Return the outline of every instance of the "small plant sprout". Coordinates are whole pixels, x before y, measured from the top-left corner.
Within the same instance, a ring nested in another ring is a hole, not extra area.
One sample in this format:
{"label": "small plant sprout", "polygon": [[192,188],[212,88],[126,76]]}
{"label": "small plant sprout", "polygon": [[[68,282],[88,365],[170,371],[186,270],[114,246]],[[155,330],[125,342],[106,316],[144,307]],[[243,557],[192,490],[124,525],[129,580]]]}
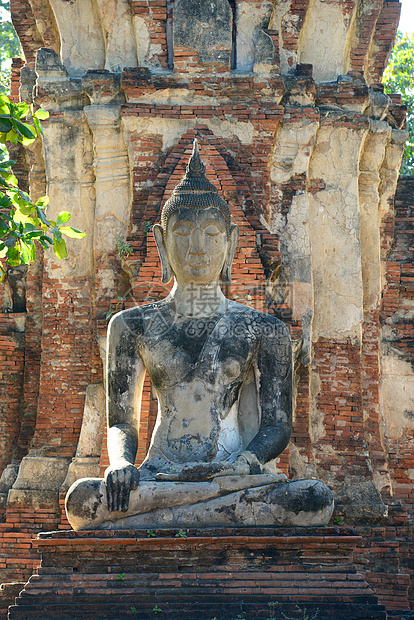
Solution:
{"label": "small plant sprout", "polygon": [[246,618],[246,614],[243,608],[244,603],[242,601],[240,604],[240,612],[236,618],[234,619],[237,620],[245,620]]}
{"label": "small plant sprout", "polygon": [[112,315],[118,312],[120,304],[124,301],[125,298],[121,296],[117,296],[117,301],[114,309],[110,308],[106,314],[105,319],[106,317],[106,320],[110,319]]}
{"label": "small plant sprout", "polygon": [[156,603],[152,610],[154,614],[162,613],[162,610]]}
{"label": "small plant sprout", "polygon": [[335,516],[334,519],[334,523],[338,525],[343,525],[343,518],[339,517],[340,516]]}
{"label": "small plant sprout", "polygon": [[270,616],[265,620],[274,620],[275,618],[275,609],[279,604],[278,602],[272,601],[273,602],[269,602],[268,605],[270,609]]}
{"label": "small plant sprout", "polygon": [[119,573],[116,578],[116,579],[121,581],[125,580],[125,573]]}
{"label": "small plant sprout", "polygon": [[[298,604],[296,607],[299,612],[303,612],[300,620],[318,620],[319,610],[320,609],[316,609],[315,612],[308,612],[306,608],[302,609]],[[282,612],[281,613],[281,614],[284,620],[295,620],[290,616],[288,616]]]}
{"label": "small plant sprout", "polygon": [[152,227],[152,223],[149,221],[147,221],[143,230],[145,237],[151,229]]}
{"label": "small plant sprout", "polygon": [[181,529],[176,533],[175,537],[178,538],[187,538],[187,535],[185,531]]}
{"label": "small plant sprout", "polygon": [[116,242],[116,246],[118,254],[119,255],[121,259],[123,259],[130,255],[133,251],[128,241],[124,241],[120,236],[118,236]]}
{"label": "small plant sprout", "polygon": [[147,538],[151,538],[156,537],[156,535],[154,531],[149,529],[149,530],[146,531],[147,537]]}

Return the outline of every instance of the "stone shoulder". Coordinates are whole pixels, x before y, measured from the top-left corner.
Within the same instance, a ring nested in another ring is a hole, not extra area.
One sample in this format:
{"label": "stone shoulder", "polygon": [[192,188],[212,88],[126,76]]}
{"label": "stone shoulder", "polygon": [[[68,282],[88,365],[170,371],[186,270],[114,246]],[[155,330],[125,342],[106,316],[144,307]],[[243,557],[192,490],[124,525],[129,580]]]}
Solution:
{"label": "stone shoulder", "polygon": [[289,331],[285,323],[276,317],[267,313],[262,312],[256,309],[244,305],[237,302],[232,302],[233,307],[236,309],[245,309],[244,316],[252,321],[256,326],[261,325],[264,327],[265,331],[269,331],[268,335],[277,334],[278,337],[286,337],[289,341],[291,340]]}
{"label": "stone shoulder", "polygon": [[128,329],[133,331],[134,333],[139,334],[142,330],[144,320],[146,314],[156,309],[157,303],[147,304],[141,306],[136,306],[117,313],[111,319],[108,326],[108,332],[121,331]]}

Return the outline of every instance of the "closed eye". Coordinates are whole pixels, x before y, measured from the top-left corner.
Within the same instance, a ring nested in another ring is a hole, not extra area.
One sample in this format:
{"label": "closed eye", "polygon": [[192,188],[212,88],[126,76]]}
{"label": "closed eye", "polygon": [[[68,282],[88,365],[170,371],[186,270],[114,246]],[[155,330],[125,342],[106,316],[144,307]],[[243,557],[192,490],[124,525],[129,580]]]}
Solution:
{"label": "closed eye", "polygon": [[186,227],[181,227],[174,230],[174,234],[177,234],[175,235],[186,237],[190,235],[190,230]]}
{"label": "closed eye", "polygon": [[204,229],[204,233],[208,236],[210,237],[214,237],[220,235],[221,233],[221,231],[217,228],[214,226],[208,226],[208,227]]}

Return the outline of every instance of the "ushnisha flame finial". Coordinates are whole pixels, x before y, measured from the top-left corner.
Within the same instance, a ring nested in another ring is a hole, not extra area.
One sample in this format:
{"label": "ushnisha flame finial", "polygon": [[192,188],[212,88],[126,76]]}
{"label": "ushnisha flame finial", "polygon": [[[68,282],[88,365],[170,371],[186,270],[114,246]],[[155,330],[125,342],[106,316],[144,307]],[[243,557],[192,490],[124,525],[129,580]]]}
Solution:
{"label": "ushnisha flame finial", "polygon": [[193,150],[186,168],[186,173],[174,190],[171,196],[162,209],[161,218],[161,225],[165,232],[167,228],[167,222],[172,213],[180,208],[188,208],[196,210],[200,209],[215,208],[219,209],[225,219],[227,234],[229,234],[231,226],[230,210],[228,204],[220,196],[216,186],[209,181],[206,175],[206,169],[200,155],[197,139],[194,139]]}
{"label": "ushnisha flame finial", "polygon": [[186,176],[194,178],[195,177],[206,177],[206,169],[204,164],[201,159],[198,146],[198,142],[195,137],[193,144],[193,149],[192,154],[187,166],[186,171]]}

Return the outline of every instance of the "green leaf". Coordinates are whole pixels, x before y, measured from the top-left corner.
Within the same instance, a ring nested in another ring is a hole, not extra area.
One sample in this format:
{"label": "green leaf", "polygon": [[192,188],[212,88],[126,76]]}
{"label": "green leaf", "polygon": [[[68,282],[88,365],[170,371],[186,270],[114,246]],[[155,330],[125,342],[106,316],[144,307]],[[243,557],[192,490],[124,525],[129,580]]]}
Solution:
{"label": "green leaf", "polygon": [[10,112],[10,101],[8,97],[6,96],[0,96],[0,114],[4,115],[5,114],[9,114]]}
{"label": "green leaf", "polygon": [[28,216],[30,216],[31,211],[30,207],[29,209],[19,206],[19,208],[15,210],[13,217],[14,222],[21,224],[25,226],[29,225],[29,223],[32,224],[32,218]]}
{"label": "green leaf", "polygon": [[29,204],[30,205],[20,204],[19,206],[19,210],[22,215],[27,216],[31,215],[33,211],[34,207],[33,205]]}
{"label": "green leaf", "polygon": [[13,227],[12,232],[10,232],[8,237],[4,239],[4,244],[9,248],[14,248],[17,242],[17,240],[15,236],[15,227]]}
{"label": "green leaf", "polygon": [[71,217],[71,214],[67,211],[63,211],[59,213],[56,221],[56,225],[59,227],[61,227],[61,225],[69,221]]}
{"label": "green leaf", "polygon": [[39,133],[43,136],[44,134],[43,129],[39,121],[36,117],[33,117],[33,121],[34,125],[38,132]]}
{"label": "green leaf", "polygon": [[5,133],[7,133],[11,131],[13,126],[10,120],[6,118],[2,117],[0,117],[0,132]]}
{"label": "green leaf", "polygon": [[30,129],[28,125],[23,123],[18,120],[14,118],[11,119],[12,124],[14,127],[23,137],[28,139],[32,141],[35,140],[36,136],[34,132]]}
{"label": "green leaf", "polygon": [[31,204],[33,204],[31,200],[29,195],[25,192],[19,189],[18,191],[19,195],[23,200],[28,202]]}
{"label": "green leaf", "polygon": [[57,257],[61,259],[66,257],[68,256],[66,246],[66,244],[64,240],[58,242],[56,238],[55,238],[53,242],[53,249]]}
{"label": "green leaf", "polygon": [[53,245],[53,241],[50,237],[42,235],[39,239],[40,242],[43,248],[47,249],[48,248],[52,245]]}
{"label": "green leaf", "polygon": [[49,112],[46,111],[41,109],[38,109],[33,116],[33,117],[38,119],[41,120],[45,120],[49,118]]}
{"label": "green leaf", "polygon": [[38,207],[42,207],[42,208],[46,207],[49,203],[49,197],[47,196],[43,196],[37,200],[36,205]]}
{"label": "green leaf", "polygon": [[9,247],[7,254],[7,259],[6,257],[7,263],[11,266],[17,266],[21,264],[20,254],[18,249],[15,247],[11,247],[10,249]]}
{"label": "green leaf", "polygon": [[[0,199],[0,208],[4,209],[10,207],[11,203],[10,198],[6,195],[2,195],[2,197],[0,193],[1,198]],[[3,213],[0,213],[0,218],[11,221],[11,217],[7,214]]]}
{"label": "green leaf", "polygon": [[62,236],[60,230],[55,226],[54,225],[51,232],[52,232],[54,237],[57,241],[58,243],[62,242]]}
{"label": "green leaf", "polygon": [[16,164],[16,160],[7,160],[5,161],[1,161],[0,164],[0,168],[9,168]]}
{"label": "green leaf", "polygon": [[16,133],[13,127],[12,130],[7,133],[0,133],[0,143],[5,144],[9,141],[9,142],[13,143],[17,143],[18,142]]}
{"label": "green leaf", "polygon": [[19,138],[18,141],[19,142],[25,147],[30,146],[34,141],[34,139],[29,139],[25,137],[21,137],[23,138]]}
{"label": "green leaf", "polygon": [[[15,187],[17,187],[18,183],[18,181],[14,174],[9,174],[3,178],[10,184]],[[3,176],[4,172],[2,175]]]}
{"label": "green leaf", "polygon": [[42,237],[43,236],[42,231],[35,230],[37,231],[30,232],[25,235],[26,239],[30,239]]}
{"label": "green leaf", "polygon": [[29,245],[26,241],[20,241],[19,243],[20,257],[23,263],[28,264],[29,264],[34,261],[35,255],[35,246],[34,246],[31,241]]}
{"label": "green leaf", "polygon": [[85,237],[87,233],[78,230],[74,228],[67,226],[61,226],[59,229],[61,233],[62,233],[71,238],[73,238],[80,239]]}
{"label": "green leaf", "polygon": [[29,112],[29,106],[28,104],[24,102],[21,102],[16,105],[17,112],[20,118],[24,118]]}
{"label": "green leaf", "polygon": [[49,227],[49,222],[46,217],[43,210],[36,205],[37,207],[36,212],[37,210],[37,215],[41,221],[45,226]]}

